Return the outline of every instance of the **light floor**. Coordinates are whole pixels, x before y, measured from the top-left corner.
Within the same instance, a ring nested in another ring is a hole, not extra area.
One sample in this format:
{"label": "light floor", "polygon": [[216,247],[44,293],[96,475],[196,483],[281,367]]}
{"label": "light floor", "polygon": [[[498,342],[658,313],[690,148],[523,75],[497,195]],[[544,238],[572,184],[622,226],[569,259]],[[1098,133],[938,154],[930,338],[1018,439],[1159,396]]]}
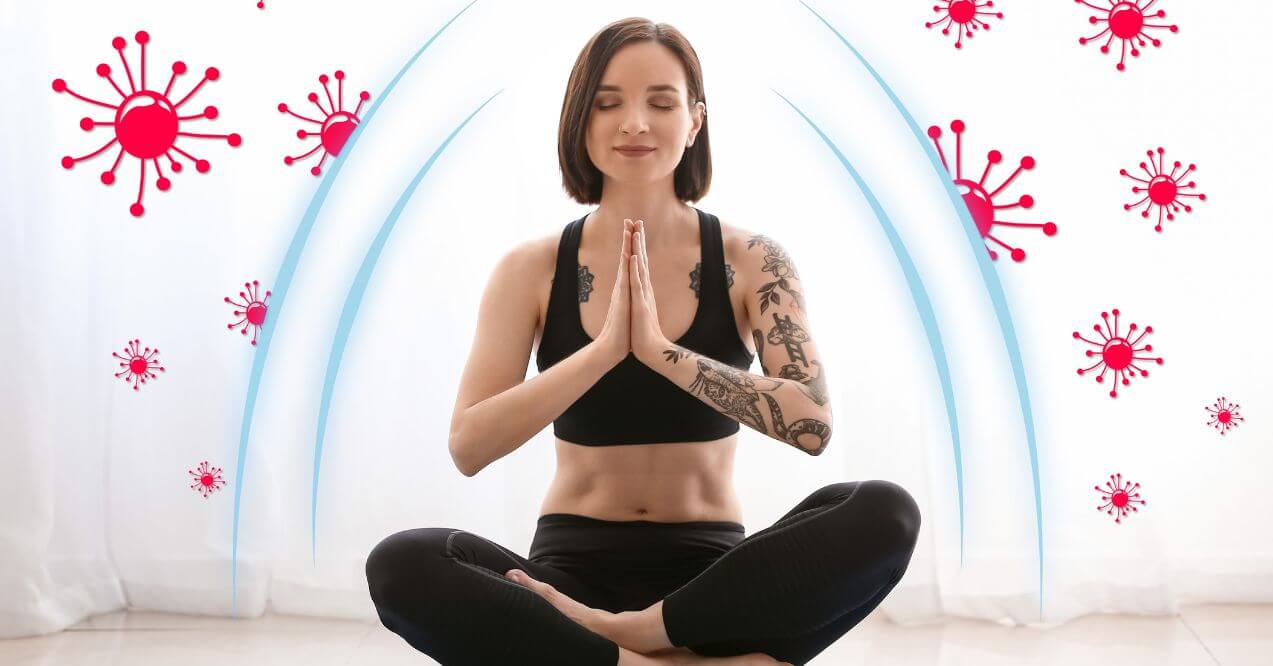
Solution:
{"label": "light floor", "polygon": [[[1093,664],[1113,666],[1273,665],[1273,605],[1209,605],[1185,607],[1179,617],[1088,615],[1047,631],[954,619],[948,624],[906,628],[897,625],[874,613],[809,664],[813,666],[902,665],[1054,665]],[[0,641],[0,663],[7,666],[200,665],[392,666],[436,664],[379,624],[269,614],[254,620],[121,611],[92,617],[63,632],[46,636]]]}

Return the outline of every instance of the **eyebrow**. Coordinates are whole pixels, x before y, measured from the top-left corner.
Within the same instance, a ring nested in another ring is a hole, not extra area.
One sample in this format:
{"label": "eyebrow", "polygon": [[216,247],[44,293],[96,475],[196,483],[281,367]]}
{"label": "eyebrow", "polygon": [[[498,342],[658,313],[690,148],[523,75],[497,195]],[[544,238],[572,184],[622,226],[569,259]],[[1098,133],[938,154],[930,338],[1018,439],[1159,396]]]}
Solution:
{"label": "eyebrow", "polygon": [[[679,93],[679,90],[674,86],[666,84],[655,85],[647,86],[646,91],[670,91],[675,93]],[[621,91],[621,86],[603,84],[598,86],[598,91]]]}

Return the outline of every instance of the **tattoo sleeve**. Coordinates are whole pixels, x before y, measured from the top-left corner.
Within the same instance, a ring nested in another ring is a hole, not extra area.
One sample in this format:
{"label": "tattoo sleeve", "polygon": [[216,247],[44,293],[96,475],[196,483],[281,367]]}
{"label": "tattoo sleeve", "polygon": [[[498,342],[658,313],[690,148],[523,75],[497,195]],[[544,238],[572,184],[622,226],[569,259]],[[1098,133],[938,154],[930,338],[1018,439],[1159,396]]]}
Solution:
{"label": "tattoo sleeve", "polygon": [[[816,456],[824,450],[831,437],[830,412],[823,402],[811,402],[808,397],[808,388],[799,378],[767,377],[747,372],[675,344],[670,344],[655,363],[653,369],[718,411],[766,435]],[[803,417],[788,423],[786,419],[795,414]]]}

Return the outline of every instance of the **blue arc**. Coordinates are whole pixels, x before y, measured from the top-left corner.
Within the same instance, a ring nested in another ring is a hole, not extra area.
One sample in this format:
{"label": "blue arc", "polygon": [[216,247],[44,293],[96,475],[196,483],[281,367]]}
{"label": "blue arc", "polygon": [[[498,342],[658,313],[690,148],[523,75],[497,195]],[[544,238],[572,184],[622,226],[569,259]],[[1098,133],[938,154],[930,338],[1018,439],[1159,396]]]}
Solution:
{"label": "blue arc", "polygon": [[236,469],[232,543],[232,616],[237,606],[237,554],[239,519],[248,441],[262,374],[277,320],[281,319],[281,314],[299,259],[329,192],[344,164],[346,158],[353,150],[363,130],[370,122],[399,81],[428,47],[461,15],[478,1],[473,0],[436,31],[399,70],[367,112],[347,141],[342,153],[333,160],[331,168],[321,181],[290,242],[272,291],[273,302],[269,307],[269,313],[261,329],[261,335],[251,371],[242,422]]}
{"label": "blue arc", "polygon": [[313,468],[311,516],[311,543],[312,557],[316,563],[316,520],[319,478],[326,424],[332,395],[348,338],[373,271],[380,257],[385,244],[403,210],[422,180],[441,154],[463,127],[501,91],[491,96],[457,126],[427,160],[401,194],[366,253],[345,301],[333,341],[323,385],[319,410]]}
{"label": "blue arc", "polygon": [[[1010,360],[1025,428],[1034,490],[1039,578],[1039,613],[1041,621],[1043,614],[1043,526],[1037,446],[1032,411],[1020,348],[1001,283],[984,250],[984,245],[962,198],[935,152],[929,145],[926,136],[897,96],[865,58],[824,18],[804,1],[799,1],[830,29],[868,71],[904,119],[916,140],[924,151],[956,211],[992,302]],[[963,537],[962,489],[960,495],[961,517],[961,554]]]}
{"label": "blue arc", "polygon": [[802,111],[782,94],[774,91],[796,111],[818,134],[848,172],[866,199],[886,236],[902,269],[929,342],[934,362],[936,366],[941,386],[954,447],[954,458],[958,483],[961,533],[961,563],[962,559],[963,515],[962,468],[958,419],[948,360],[932,304],[923,282],[916,269],[914,262],[891,220],[870,188],[835,143]]}

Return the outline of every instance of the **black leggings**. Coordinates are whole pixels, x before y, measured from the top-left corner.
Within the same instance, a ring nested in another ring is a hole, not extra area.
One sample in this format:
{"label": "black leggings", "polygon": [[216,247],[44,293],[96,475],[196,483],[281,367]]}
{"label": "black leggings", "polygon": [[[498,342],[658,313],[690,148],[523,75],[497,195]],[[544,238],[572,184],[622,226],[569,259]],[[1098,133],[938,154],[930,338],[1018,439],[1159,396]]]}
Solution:
{"label": "black leggings", "polygon": [[922,521],[917,504],[905,488],[886,480],[834,483],[815,491],[770,527],[744,538],[742,524],[719,521],[668,523],[645,521],[609,521],[571,514],[549,514],[540,518],[528,558],[479,536],[453,528],[415,528],[386,537],[371,552],[365,565],[370,594],[383,625],[444,666],[523,664],[615,666],[619,646],[568,618],[535,592],[502,576],[515,567],[586,605],[611,611],[643,610],[662,599],[665,630],[672,644],[705,656],[726,656],[758,652],[798,665],[808,662],[856,625],[882,601],[906,572]]}

